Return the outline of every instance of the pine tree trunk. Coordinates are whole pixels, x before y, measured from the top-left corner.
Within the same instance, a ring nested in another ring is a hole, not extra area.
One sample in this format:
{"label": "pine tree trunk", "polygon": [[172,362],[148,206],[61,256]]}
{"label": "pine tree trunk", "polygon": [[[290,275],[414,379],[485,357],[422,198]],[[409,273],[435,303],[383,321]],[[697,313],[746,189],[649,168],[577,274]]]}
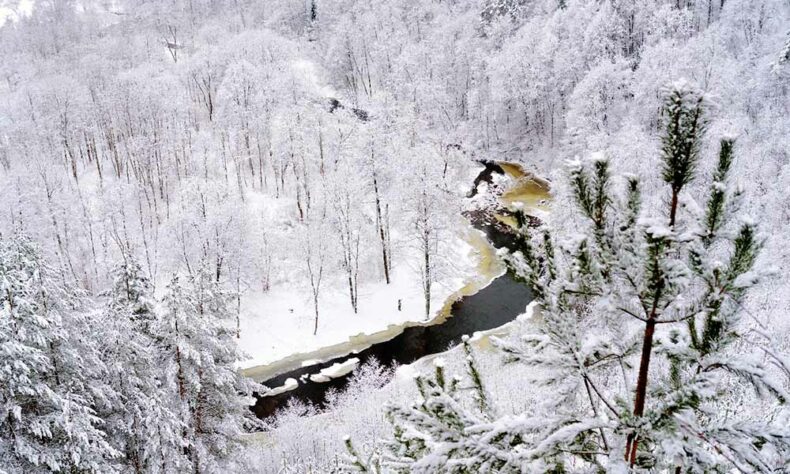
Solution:
{"label": "pine tree trunk", "polygon": [[[185,385],[185,378],[181,358],[181,352],[178,343],[175,348],[176,350],[177,376],[179,391],[180,400],[184,401],[186,396]],[[175,325],[176,337],[180,339],[179,331],[178,327],[178,323],[176,321]]]}
{"label": "pine tree trunk", "polygon": [[[649,366],[652,352],[653,340],[656,323],[655,318],[652,317],[646,321],[640,365],[635,393],[634,411],[633,413],[635,417],[641,417],[644,413]],[[630,434],[627,439],[625,459],[633,466],[636,460],[638,441],[639,441],[635,434]]]}
{"label": "pine tree trunk", "polygon": [[674,227],[676,219],[676,214],[678,203],[678,196],[679,190],[673,189],[672,192],[671,202],[670,215],[670,224],[669,222],[670,227]]}
{"label": "pine tree trunk", "polygon": [[[652,310],[646,322],[639,370],[635,392],[634,410],[633,413],[635,417],[643,417],[645,404],[650,362],[652,353],[653,339],[655,331],[656,321],[656,309],[663,286],[661,284],[655,297]],[[639,440],[635,434],[630,434],[627,438],[625,454],[625,459],[632,467],[636,461],[637,451]],[[673,187],[670,206],[670,226],[674,227],[676,219],[676,215],[678,203],[678,195],[680,190]]]}

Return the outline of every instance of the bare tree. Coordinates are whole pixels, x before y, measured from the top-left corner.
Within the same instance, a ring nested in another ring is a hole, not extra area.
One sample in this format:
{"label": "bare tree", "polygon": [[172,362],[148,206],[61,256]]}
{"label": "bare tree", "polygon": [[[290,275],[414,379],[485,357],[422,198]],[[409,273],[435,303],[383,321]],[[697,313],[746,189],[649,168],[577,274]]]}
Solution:
{"label": "bare tree", "polygon": [[424,164],[417,167],[417,171],[409,186],[411,193],[407,200],[409,222],[416,249],[420,256],[419,272],[423,290],[425,313],[426,319],[430,317],[433,285],[437,278],[438,271],[440,234],[443,228],[444,213],[449,212],[445,203],[449,197],[442,195],[439,186],[441,179],[439,173],[433,173],[434,169]]}
{"label": "bare tree", "polygon": [[178,30],[177,26],[173,25],[166,25],[165,30],[162,35],[162,40],[173,60],[176,64],[178,61],[178,50],[182,48],[178,41]]}
{"label": "bare tree", "polygon": [[374,154],[371,152],[372,181],[374,196],[376,220],[375,218],[376,228],[380,243],[382,254],[382,264],[386,284],[390,284],[391,280],[391,255],[388,205],[382,202],[382,198],[380,190],[378,175],[375,165],[373,161]]}
{"label": "bare tree", "polygon": [[321,292],[321,288],[325,267],[327,255],[327,244],[324,233],[325,229],[323,218],[319,219],[309,219],[304,222],[304,226],[299,233],[301,251],[303,264],[309,281],[314,309],[314,329],[313,334],[316,335],[318,330],[319,312],[319,300]]}
{"label": "bare tree", "polygon": [[425,315],[426,319],[430,318],[431,306],[432,287],[435,277],[434,270],[435,264],[435,257],[438,250],[438,229],[435,224],[432,214],[431,203],[427,191],[424,189],[420,191],[415,204],[413,224],[415,233],[417,238],[417,243],[422,259],[420,267],[420,273],[424,299]]}
{"label": "bare tree", "polygon": [[353,187],[346,181],[341,183],[336,179],[332,198],[334,214],[333,225],[339,239],[341,251],[341,265],[346,275],[351,305],[354,313],[358,313],[358,282],[360,251],[360,239],[361,227],[357,212],[359,206],[352,197]]}

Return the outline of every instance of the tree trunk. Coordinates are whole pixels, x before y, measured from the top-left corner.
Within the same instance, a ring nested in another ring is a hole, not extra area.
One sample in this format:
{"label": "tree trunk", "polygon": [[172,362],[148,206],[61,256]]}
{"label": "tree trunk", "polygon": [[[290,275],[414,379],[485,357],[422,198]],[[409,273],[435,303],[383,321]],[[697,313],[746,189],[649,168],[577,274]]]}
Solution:
{"label": "tree trunk", "polygon": [[390,265],[388,251],[387,241],[385,233],[383,217],[381,211],[381,204],[379,195],[376,175],[373,173],[373,180],[376,214],[376,221],[382,248],[383,267],[386,284],[390,284]]}
{"label": "tree trunk", "polygon": [[679,190],[673,189],[672,192],[671,202],[670,215],[670,224],[669,222],[670,227],[674,227],[676,219],[676,214],[678,203],[678,196]]}
{"label": "tree trunk", "polygon": [[237,268],[236,289],[236,300],[237,305],[236,324],[236,333],[237,339],[240,339],[240,319],[241,307],[240,284],[240,269]]}
{"label": "tree trunk", "polygon": [[427,237],[424,243],[425,246],[424,251],[425,277],[424,286],[425,308],[426,316],[426,320],[430,318],[430,311],[431,307],[430,303],[431,297],[431,279],[432,277],[430,269],[430,243]]}
{"label": "tree trunk", "polygon": [[[186,394],[185,385],[185,378],[182,365],[181,358],[181,353],[180,348],[177,344],[176,347],[177,377],[178,383],[180,400],[185,401]],[[175,324],[176,337],[180,339],[178,325],[177,320]]]}
{"label": "tree trunk", "polygon": [[[652,317],[646,321],[641,358],[635,394],[634,411],[633,413],[635,417],[643,417],[646,398],[646,392],[650,361],[652,353],[653,339],[656,323],[655,317]],[[637,448],[639,440],[636,435],[632,434],[627,437],[626,452],[626,459],[632,467],[636,460]]]}
{"label": "tree trunk", "polygon": [[313,297],[314,305],[315,316],[314,325],[314,331],[313,335],[317,335],[318,324],[319,312],[318,297],[317,293],[314,293],[314,299]]}

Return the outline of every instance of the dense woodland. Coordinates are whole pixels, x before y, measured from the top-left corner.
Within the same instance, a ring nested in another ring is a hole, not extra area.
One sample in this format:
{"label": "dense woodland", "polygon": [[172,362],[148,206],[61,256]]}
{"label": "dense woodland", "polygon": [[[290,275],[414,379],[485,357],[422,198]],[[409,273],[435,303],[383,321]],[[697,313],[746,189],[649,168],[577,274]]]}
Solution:
{"label": "dense woodland", "polygon": [[[0,36],[0,472],[787,472],[789,464],[790,289],[787,232],[790,214],[790,7],[786,0],[224,0],[110,1],[43,0],[6,17]],[[332,290],[346,294],[350,336],[366,284],[389,283],[397,270],[420,282],[415,320],[433,315],[432,295],[450,277],[476,160],[511,160],[552,181],[552,209],[539,229],[520,228],[519,245],[503,259],[535,292],[542,324],[520,322],[494,353],[478,353],[466,343],[467,355],[416,379],[392,381],[383,367],[363,367],[346,393],[335,394],[330,412],[317,417],[313,407],[294,406],[264,426],[246,409],[253,392],[266,390],[237,373],[244,356],[237,348],[244,300],[280,285],[301,287],[312,303],[310,336],[321,331],[322,297]],[[267,429],[267,442],[256,442],[241,433]]]}

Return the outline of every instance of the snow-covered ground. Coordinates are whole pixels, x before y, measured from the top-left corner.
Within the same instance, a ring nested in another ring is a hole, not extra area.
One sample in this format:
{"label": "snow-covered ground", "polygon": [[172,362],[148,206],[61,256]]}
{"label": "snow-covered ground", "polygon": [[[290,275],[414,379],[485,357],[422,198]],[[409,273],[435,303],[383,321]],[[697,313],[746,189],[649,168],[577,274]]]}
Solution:
{"label": "snow-covered ground", "polygon": [[[250,358],[243,363],[242,368],[256,367],[274,362],[296,353],[303,354],[356,339],[361,339],[359,335],[379,332],[409,321],[425,321],[423,292],[419,274],[415,268],[419,260],[419,255],[412,255],[394,264],[392,282],[388,285],[382,281],[362,283],[359,289],[359,310],[356,315],[351,307],[346,287],[339,280],[321,292],[318,333],[313,336],[314,314],[312,296],[309,287],[285,283],[277,284],[265,293],[247,294],[243,301],[242,310],[240,348]],[[439,315],[449,297],[459,290],[476,275],[480,258],[480,253],[460,236],[452,246],[454,254],[452,258],[453,272],[435,284],[432,290],[431,306],[433,315]]]}

